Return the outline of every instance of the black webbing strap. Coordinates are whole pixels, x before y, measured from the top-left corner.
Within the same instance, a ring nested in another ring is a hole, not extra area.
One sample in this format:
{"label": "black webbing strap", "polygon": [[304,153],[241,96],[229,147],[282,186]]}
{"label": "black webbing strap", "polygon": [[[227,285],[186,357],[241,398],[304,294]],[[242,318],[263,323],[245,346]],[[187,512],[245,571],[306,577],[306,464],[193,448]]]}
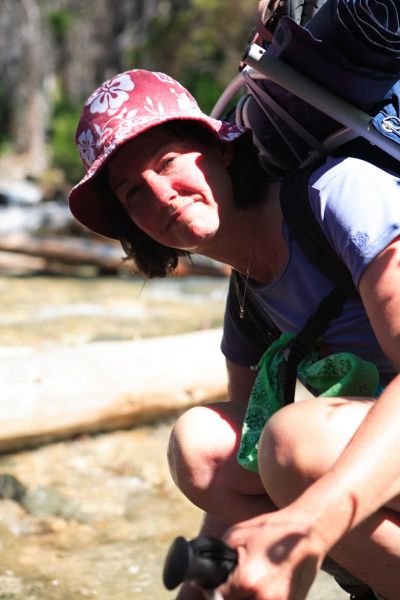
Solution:
{"label": "black webbing strap", "polygon": [[340,315],[343,309],[344,303],[349,296],[337,284],[328,295],[324,297],[317,309],[307,321],[303,328],[295,337],[289,347],[289,353],[286,364],[284,390],[284,403],[287,404],[294,401],[298,365],[311,349],[315,343],[322,335],[327,328],[330,321]]}
{"label": "black webbing strap", "polygon": [[322,273],[335,283],[333,290],[322,300],[314,314],[307,321],[304,327],[296,336],[290,346],[286,365],[284,399],[285,404],[292,402],[294,397],[298,365],[328,327],[330,321],[341,314],[345,301],[350,297],[358,295],[349,271],[329,243],[314,215],[309,202],[308,189],[308,180],[317,167],[313,166],[295,171],[284,178],[282,183],[280,198],[283,214],[289,230],[289,235],[294,238],[304,253]]}
{"label": "black webbing strap", "polygon": [[332,281],[339,286],[349,295],[357,296],[358,294],[349,271],[330,244],[314,215],[309,201],[308,184],[311,175],[319,165],[313,166],[291,172],[282,179],[280,198],[281,206],[285,221],[288,226],[290,236],[296,241],[304,253],[319,271],[324,274]]}
{"label": "black webbing strap", "polygon": [[232,270],[230,281],[229,289],[233,304],[233,315],[237,324],[259,348],[260,356],[264,353],[269,346],[280,337],[281,331],[274,327],[261,312],[254,299],[251,290],[248,286],[246,291],[245,308],[242,319],[240,316],[240,308],[243,303],[243,299],[245,284],[242,276],[238,271]]}

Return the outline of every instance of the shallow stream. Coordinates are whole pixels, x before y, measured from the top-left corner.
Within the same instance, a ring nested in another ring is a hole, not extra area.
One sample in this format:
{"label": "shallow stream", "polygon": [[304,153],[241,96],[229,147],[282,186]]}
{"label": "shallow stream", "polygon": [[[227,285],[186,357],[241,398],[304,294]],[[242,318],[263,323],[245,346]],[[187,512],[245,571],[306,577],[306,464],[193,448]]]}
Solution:
{"label": "shallow stream", "polygon": [[[94,436],[81,436],[69,441],[50,444],[35,449],[0,456],[0,567],[0,600],[77,600],[81,598],[95,598],[99,600],[171,600],[175,596],[163,589],[161,581],[162,562],[171,542],[178,534],[190,538],[197,534],[201,513],[186,501],[175,488],[169,475],[165,454],[172,422],[162,423]],[[0,348],[65,344],[76,345],[101,340],[124,340],[147,336],[172,334],[221,324],[227,286],[227,279],[189,278],[147,283],[143,288],[143,281],[111,278],[0,277]],[[310,600],[338,600],[344,597],[327,577],[322,576],[309,596]],[[16,480],[23,487],[15,487]]]}
{"label": "shallow stream", "polygon": [[48,445],[35,450],[1,457],[0,472],[12,474],[29,489],[22,503],[3,499],[0,514],[0,597],[29,600],[46,598],[67,600],[90,597],[106,600],[125,600],[129,598],[153,599],[172,598],[161,586],[161,563],[170,542],[178,535],[194,536],[201,515],[181,497],[171,482],[165,459],[165,453],[171,422]]}
{"label": "shallow stream", "polygon": [[228,282],[227,278],[195,277],[172,277],[165,280],[148,281],[128,276],[124,278],[112,277],[0,277],[0,346],[47,345],[54,343],[73,344],[89,343],[95,341],[114,341],[173,334],[221,325]]}
{"label": "shallow stream", "polygon": [[[22,499],[0,499],[0,599],[34,600],[39,599],[70,600],[93,597],[102,600],[135,598],[160,600],[174,597],[161,588],[161,565],[168,546],[177,535],[194,536],[199,525],[200,513],[181,496],[172,483],[165,458],[172,421],[95,436],[87,436],[18,453],[0,456],[0,490],[6,474],[16,478],[27,489]],[[0,282],[0,350],[20,346],[78,345],[103,340],[114,341],[170,334],[221,325],[227,285],[224,278],[178,278],[144,284],[140,279],[103,278],[1,277]]]}

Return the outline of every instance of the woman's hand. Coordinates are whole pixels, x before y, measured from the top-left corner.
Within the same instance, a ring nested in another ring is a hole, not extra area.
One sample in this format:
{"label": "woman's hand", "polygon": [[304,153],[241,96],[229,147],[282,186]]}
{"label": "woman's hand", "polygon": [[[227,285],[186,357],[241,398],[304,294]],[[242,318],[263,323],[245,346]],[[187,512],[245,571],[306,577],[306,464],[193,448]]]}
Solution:
{"label": "woman's hand", "polygon": [[226,543],[236,548],[239,554],[239,564],[224,585],[219,588],[225,600],[304,600],[315,578],[327,550],[323,536],[319,535],[312,516],[289,507],[279,511],[259,516],[238,524],[228,530],[223,539]]}
{"label": "woman's hand", "polygon": [[205,597],[201,589],[196,585],[188,582],[184,582],[180,588],[176,596],[176,600],[205,600]]}

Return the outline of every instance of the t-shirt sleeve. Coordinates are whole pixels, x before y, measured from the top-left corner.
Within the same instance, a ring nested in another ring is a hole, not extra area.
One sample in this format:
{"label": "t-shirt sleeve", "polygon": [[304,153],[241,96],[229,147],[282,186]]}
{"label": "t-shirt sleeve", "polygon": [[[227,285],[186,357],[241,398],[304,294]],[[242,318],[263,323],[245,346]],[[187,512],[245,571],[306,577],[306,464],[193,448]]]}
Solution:
{"label": "t-shirt sleeve", "polygon": [[309,194],[311,207],[329,242],[349,269],[357,287],[363,273],[372,260],[400,234],[400,179],[364,161],[351,158],[329,160],[311,176],[309,183]]}

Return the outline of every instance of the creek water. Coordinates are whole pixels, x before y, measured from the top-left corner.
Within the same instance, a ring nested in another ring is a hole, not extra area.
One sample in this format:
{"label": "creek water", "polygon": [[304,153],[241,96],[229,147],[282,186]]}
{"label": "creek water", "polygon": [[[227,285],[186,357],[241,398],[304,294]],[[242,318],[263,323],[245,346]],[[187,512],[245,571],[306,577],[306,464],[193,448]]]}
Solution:
{"label": "creek water", "polygon": [[[68,441],[54,443],[0,457],[0,600],[76,600],[80,598],[112,599],[171,600],[175,596],[163,589],[161,578],[162,564],[169,545],[178,534],[190,538],[196,535],[201,519],[201,512],[186,501],[172,483],[166,460],[166,451],[172,421],[93,436],[80,436]],[[145,283],[139,279],[47,277],[0,277],[0,351],[9,352],[21,346],[79,345],[101,340],[125,340],[148,336],[163,335],[221,325],[228,282],[223,278],[188,277]],[[344,597],[323,578],[323,600],[335,600]],[[318,584],[308,598],[318,599]]]}
{"label": "creek water", "polygon": [[171,277],[165,280],[146,281],[133,277],[120,278],[116,277],[0,277],[0,346],[48,345],[53,343],[72,344],[90,343],[96,341],[127,340],[137,338],[172,334],[217,326],[221,324],[228,282],[226,278],[194,277]]}
{"label": "creek water", "polygon": [[[0,489],[6,497],[0,500],[0,599],[41,599],[68,600],[91,597],[103,600],[135,598],[160,600],[174,597],[162,588],[161,566],[169,544],[177,535],[194,536],[200,523],[201,513],[188,503],[173,485],[166,462],[166,450],[172,421],[148,426],[94,436],[83,436],[69,441],[50,444],[31,450],[0,456]],[[125,340],[202,329],[221,325],[228,280],[221,278],[191,277],[145,282],[137,278],[97,277],[37,277],[0,277],[0,351],[9,352],[24,346],[34,347],[88,344],[95,341]],[[16,480],[25,487],[24,496],[16,499],[4,483]]]}

